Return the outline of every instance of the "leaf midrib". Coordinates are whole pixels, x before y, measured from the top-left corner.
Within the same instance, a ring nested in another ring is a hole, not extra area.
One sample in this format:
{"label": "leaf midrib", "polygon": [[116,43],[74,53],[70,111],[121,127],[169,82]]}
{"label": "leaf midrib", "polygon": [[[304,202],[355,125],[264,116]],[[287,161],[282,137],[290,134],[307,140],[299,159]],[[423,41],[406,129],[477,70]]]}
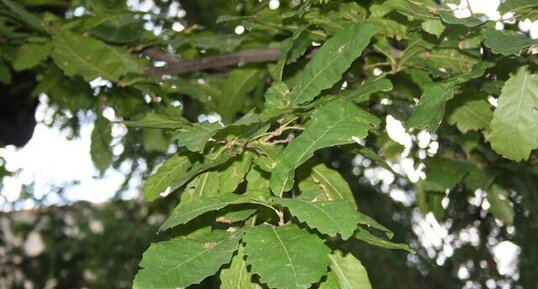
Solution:
{"label": "leaf midrib", "polygon": [[[187,162],[190,161],[186,158],[185,160],[176,166],[167,173],[165,173],[162,177],[158,179],[157,183],[153,185],[150,191],[150,193],[152,193],[153,194],[156,187],[159,187],[163,180],[166,179],[173,173],[180,168]],[[171,188],[172,190],[172,186],[170,186]],[[164,163],[163,165],[165,165]]]}
{"label": "leaf midrib", "polygon": [[318,169],[314,168],[313,169],[313,170],[316,174],[318,176],[327,184],[332,187],[333,191],[342,199],[345,199],[343,195],[340,192],[332,183],[332,182],[327,179]]}
{"label": "leaf midrib", "polygon": [[299,98],[304,92],[312,83],[315,80],[323,73],[324,73],[326,69],[342,56],[344,54],[343,51],[348,48],[349,45],[354,38],[352,38],[343,45],[339,47],[343,47],[342,51],[337,50],[337,56],[332,58],[325,66],[316,73],[314,75],[302,88],[296,96],[293,102],[293,103],[297,103],[297,101]]}
{"label": "leaf midrib", "polygon": [[[341,276],[343,276],[345,275],[342,269],[338,263],[336,261],[332,255],[329,255],[329,257],[336,268],[339,272]],[[343,280],[346,284],[347,287],[351,289],[353,288],[350,283],[347,279],[347,278],[337,278],[338,280],[343,279]],[[338,277],[338,273],[337,276]]]}
{"label": "leaf midrib", "polygon": [[291,271],[292,269],[295,280],[296,285],[300,287],[299,282],[297,275],[297,273],[295,269],[295,265],[294,265],[290,255],[288,251],[277,232],[275,229],[275,227],[271,226],[271,228],[273,232],[277,238],[286,255],[291,266]]}
{"label": "leaf midrib", "polygon": [[235,237],[235,235],[230,235],[221,241],[216,243],[216,245],[206,249],[188,259],[182,262],[168,270],[158,275],[161,276],[166,275],[172,271],[177,269],[184,265],[185,263],[189,262],[198,257],[206,253],[207,252],[216,248],[226,241],[227,241],[233,237]]}
{"label": "leaf midrib", "polygon": [[320,207],[315,204],[315,202],[309,202],[299,199],[295,199],[298,201],[307,205],[309,205],[315,208],[320,211],[331,220],[341,233],[342,235],[344,231],[344,230],[336,220],[324,210]]}
{"label": "leaf midrib", "polygon": [[107,79],[115,81],[117,79],[116,78],[105,71],[97,67],[92,65],[92,64],[82,57],[77,53],[72,48],[65,40],[66,39],[56,38],[56,41],[60,41],[63,45],[62,45],[64,49],[66,49],[71,52],[73,56],[84,64],[92,70],[96,71],[98,75],[100,74],[106,77]]}

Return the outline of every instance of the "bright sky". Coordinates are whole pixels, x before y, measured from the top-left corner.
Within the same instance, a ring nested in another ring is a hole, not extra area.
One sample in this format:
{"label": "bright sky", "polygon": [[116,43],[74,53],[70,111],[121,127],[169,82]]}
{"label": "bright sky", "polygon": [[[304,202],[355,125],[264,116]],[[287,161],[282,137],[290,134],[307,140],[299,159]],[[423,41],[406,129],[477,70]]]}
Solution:
{"label": "bright sky", "polygon": [[[125,179],[124,174],[113,169],[108,169],[105,173],[104,177],[100,178],[97,171],[94,167],[90,155],[90,138],[93,127],[91,121],[82,125],[80,131],[80,137],[70,140],[66,139],[67,134],[56,127],[50,127],[40,122],[50,116],[50,108],[42,101],[36,112],[37,125],[32,138],[24,148],[17,149],[13,146],[8,146],[0,149],[0,156],[6,160],[6,168],[10,171],[19,173],[13,177],[5,177],[1,193],[6,199],[0,198],[0,210],[12,209],[7,207],[5,201],[11,202],[19,199],[20,195],[23,190],[22,186],[34,183],[33,194],[38,198],[46,196],[45,204],[55,204],[63,202],[55,192],[59,188],[65,188],[64,197],[67,201],[85,200],[92,202],[102,202],[112,198]],[[15,209],[23,209],[35,206],[33,202],[29,201],[18,205]],[[136,194],[136,188],[134,188],[126,194],[127,198]],[[47,100],[43,96],[40,100]],[[72,185],[73,181],[78,183]]]}

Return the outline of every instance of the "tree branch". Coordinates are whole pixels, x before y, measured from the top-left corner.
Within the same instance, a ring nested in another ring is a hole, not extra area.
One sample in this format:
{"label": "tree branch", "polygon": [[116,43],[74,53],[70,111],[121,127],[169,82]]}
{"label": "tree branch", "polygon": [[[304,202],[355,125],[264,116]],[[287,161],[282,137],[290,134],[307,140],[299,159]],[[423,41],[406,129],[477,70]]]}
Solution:
{"label": "tree branch", "polygon": [[267,49],[247,50],[215,56],[211,56],[188,60],[182,60],[174,56],[153,48],[149,48],[142,51],[141,54],[155,60],[166,61],[167,65],[160,67],[154,67],[146,68],[145,73],[149,75],[171,75],[189,73],[202,70],[215,69],[246,64],[250,63],[269,62],[277,61],[279,58],[279,49]]}
{"label": "tree branch", "polygon": [[[239,66],[251,63],[272,62],[279,60],[280,54],[279,49],[274,48],[246,50],[237,52],[213,56],[200,57],[195,59],[183,60],[174,55],[165,52],[154,47],[150,47],[140,51],[140,54],[156,61],[165,61],[166,65],[159,67],[149,67],[145,69],[145,73],[152,76],[185,74],[199,71],[224,68],[226,67]],[[320,47],[311,47],[303,57],[310,60],[318,51]],[[397,58],[402,51],[394,49]]]}

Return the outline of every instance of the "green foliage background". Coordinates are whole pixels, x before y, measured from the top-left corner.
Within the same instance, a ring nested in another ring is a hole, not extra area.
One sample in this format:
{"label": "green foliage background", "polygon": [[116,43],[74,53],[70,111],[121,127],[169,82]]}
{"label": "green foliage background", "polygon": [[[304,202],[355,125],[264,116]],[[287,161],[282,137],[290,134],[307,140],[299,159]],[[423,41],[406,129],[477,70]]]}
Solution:
{"label": "green foliage background", "polygon": [[[0,83],[6,88],[5,97],[16,93],[15,87],[24,87],[29,103],[44,93],[56,109],[53,122],[77,135],[82,113],[95,115],[91,149],[93,163],[101,173],[128,161],[143,159],[148,165],[143,193],[146,201],[118,202],[99,208],[82,204],[34,212],[28,219],[15,214],[3,215],[3,230],[24,237],[37,230],[47,241],[47,250],[36,257],[22,255],[22,243],[4,233],[0,284],[7,288],[24,288],[24,279],[42,288],[54,279],[58,288],[267,288],[521,288],[533,288],[537,271],[536,229],[538,158],[538,80],[536,51],[538,42],[519,32],[516,24],[507,23],[504,30],[495,30],[495,22],[476,14],[464,19],[455,18],[446,4],[425,0],[280,2],[280,9],[270,10],[265,1],[158,1],[147,11],[140,11],[122,1],[0,0]],[[425,178],[412,183],[397,164],[407,152],[387,135],[387,115],[403,122],[415,144],[406,156],[425,166]],[[500,275],[490,249],[505,239],[521,247],[517,276]],[[417,227],[420,213],[432,215],[449,231],[441,246],[425,246]],[[516,20],[538,17],[535,1],[506,0],[499,10],[515,12]],[[112,126],[128,126],[128,134],[116,141],[126,147],[121,154],[112,153]],[[439,147],[434,153],[417,144],[417,134],[431,133]],[[60,215],[72,213],[80,234],[70,234]],[[400,203],[388,197],[393,189],[403,192],[411,201]],[[88,224],[93,218],[104,224],[103,231],[92,231]],[[395,178],[388,184],[376,179],[376,175],[389,173]],[[118,118],[111,122],[102,112],[112,107]],[[218,122],[198,121],[216,113],[222,118]],[[462,236],[472,231],[479,237],[471,242]],[[462,267],[470,272],[467,278],[457,276]],[[233,33],[240,24],[247,32]],[[2,164],[1,176],[11,174]],[[95,85],[94,79],[106,80],[103,85]],[[204,66],[196,59],[206,59],[209,66]],[[455,251],[447,257],[446,246]]]}

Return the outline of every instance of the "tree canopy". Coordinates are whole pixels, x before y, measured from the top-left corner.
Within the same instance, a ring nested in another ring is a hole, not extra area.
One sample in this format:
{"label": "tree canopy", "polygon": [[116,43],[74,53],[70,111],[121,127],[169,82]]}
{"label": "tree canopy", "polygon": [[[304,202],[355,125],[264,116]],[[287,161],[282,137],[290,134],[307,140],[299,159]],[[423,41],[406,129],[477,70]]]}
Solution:
{"label": "tree canopy", "polygon": [[[314,0],[296,1],[223,1],[0,0],[0,144],[22,146],[29,140],[36,122],[33,114],[41,96],[56,108],[52,121],[76,137],[83,115],[92,115],[91,158],[100,172],[140,158],[147,164],[142,192],[147,206],[165,215],[156,240],[149,245],[148,226],[137,216],[147,246],[132,288],[508,288],[535,286],[538,197],[538,42],[517,26],[527,19],[538,20],[538,2],[530,0],[507,0],[498,7],[498,16],[485,15],[466,6],[429,0],[345,1]],[[517,270],[512,275],[501,272],[493,247],[507,240],[520,246]],[[434,226],[442,240],[427,243],[424,222]],[[125,135],[113,136],[113,128],[128,128]],[[1,161],[0,176],[12,175]],[[114,112],[114,117],[106,117],[106,110]]]}

